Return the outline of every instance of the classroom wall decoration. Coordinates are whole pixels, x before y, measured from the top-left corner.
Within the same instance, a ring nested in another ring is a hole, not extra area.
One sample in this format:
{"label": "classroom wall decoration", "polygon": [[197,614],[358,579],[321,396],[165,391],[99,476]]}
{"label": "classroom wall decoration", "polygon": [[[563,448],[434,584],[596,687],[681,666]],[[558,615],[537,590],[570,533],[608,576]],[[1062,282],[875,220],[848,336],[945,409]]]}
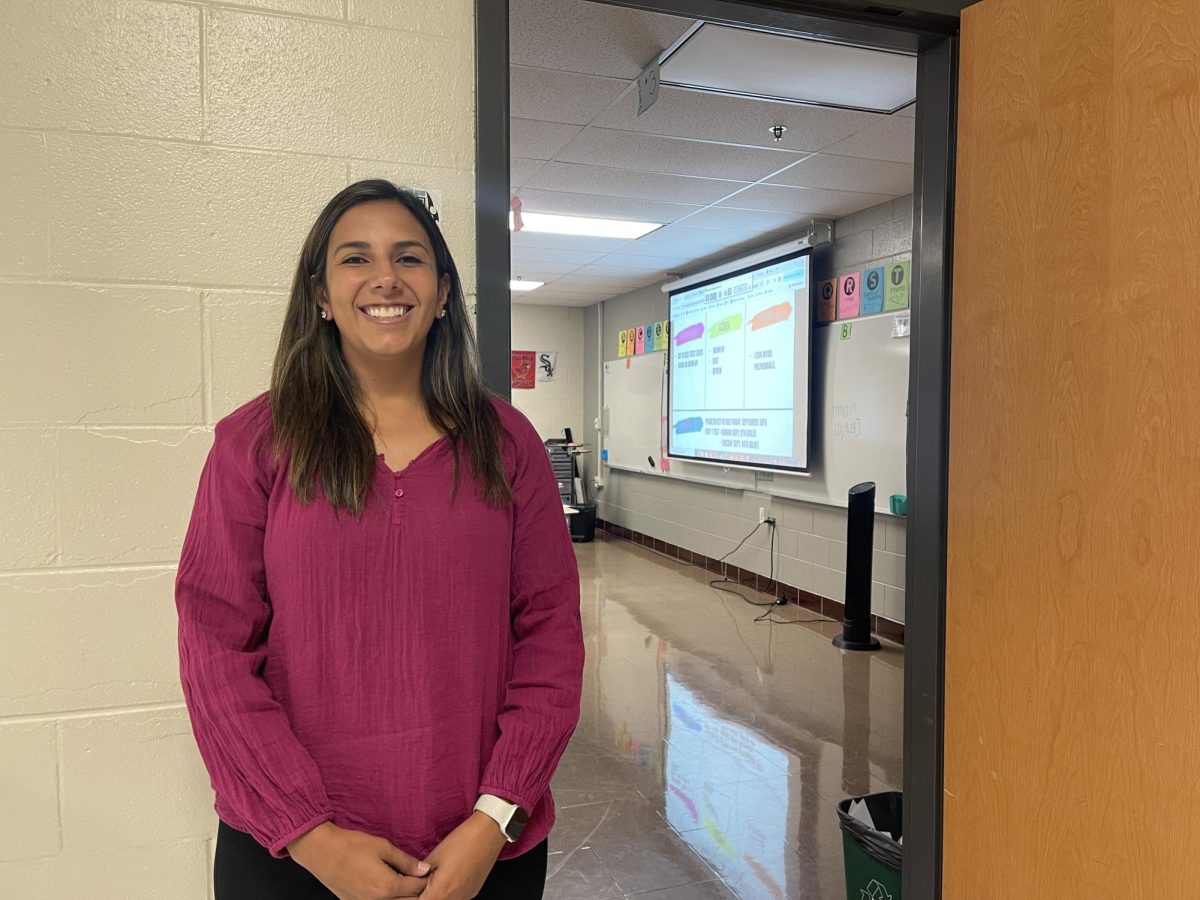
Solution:
{"label": "classroom wall decoration", "polygon": [[557,351],[537,351],[536,382],[546,383],[556,381],[557,366]]}
{"label": "classroom wall decoration", "polygon": [[911,259],[899,259],[882,266],[844,274],[818,283],[816,323],[822,324],[908,309],[910,302]]}
{"label": "classroom wall decoration", "polygon": [[618,331],[618,357],[623,358],[637,355],[665,350],[669,349],[669,319]]}
{"label": "classroom wall decoration", "polygon": [[860,312],[863,316],[877,314],[883,311],[884,295],[884,280],[885,276],[883,267],[875,267],[862,272]]}
{"label": "classroom wall decoration", "polygon": [[888,275],[885,288],[885,310],[891,311],[908,308],[910,299],[910,260],[904,260],[888,265]]}
{"label": "classroom wall decoration", "polygon": [[837,283],[836,278],[818,282],[817,293],[817,322],[824,323],[835,321],[837,315]]}
{"label": "classroom wall decoration", "polygon": [[654,323],[654,350],[659,351],[668,349],[669,320]]}
{"label": "classroom wall decoration", "polygon": [[860,306],[860,273],[856,272],[838,277],[838,319],[858,318]]}
{"label": "classroom wall decoration", "polygon": [[534,389],[535,383],[536,351],[511,351],[511,389]]}

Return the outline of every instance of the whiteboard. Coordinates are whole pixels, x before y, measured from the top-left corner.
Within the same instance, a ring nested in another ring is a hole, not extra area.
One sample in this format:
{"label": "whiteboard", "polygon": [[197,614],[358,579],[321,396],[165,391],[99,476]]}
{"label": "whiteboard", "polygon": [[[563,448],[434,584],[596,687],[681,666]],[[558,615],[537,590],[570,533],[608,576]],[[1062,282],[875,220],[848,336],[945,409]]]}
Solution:
{"label": "whiteboard", "polygon": [[[891,494],[906,494],[906,453],[909,338],[893,336],[895,320],[908,318],[908,311],[862,318],[813,329],[813,355],[811,464],[808,476],[670,460],[668,474],[662,470],[665,373],[664,352],[605,362],[603,390],[607,432],[604,442],[610,467],[734,488],[757,490],[771,495],[845,507],[848,488],[863,481],[876,482],[876,510],[888,514]],[[851,326],[843,339],[843,325]]]}
{"label": "whiteboard", "polygon": [[605,438],[603,451],[607,451],[607,464],[612,467],[651,474],[659,474],[663,455],[662,438],[663,399],[665,384],[665,352],[656,352],[603,362],[603,389],[606,412],[602,411]]}

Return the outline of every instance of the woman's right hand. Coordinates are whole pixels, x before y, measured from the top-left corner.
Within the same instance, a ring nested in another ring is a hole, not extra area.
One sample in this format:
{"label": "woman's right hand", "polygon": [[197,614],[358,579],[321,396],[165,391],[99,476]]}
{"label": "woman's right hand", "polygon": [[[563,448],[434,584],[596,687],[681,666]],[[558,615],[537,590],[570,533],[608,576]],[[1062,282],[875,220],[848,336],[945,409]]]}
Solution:
{"label": "woman's right hand", "polygon": [[292,858],[315,876],[341,900],[391,900],[395,898],[418,897],[427,886],[429,866],[395,847],[384,839],[362,832],[338,827],[331,822],[325,822],[288,844],[287,849]]}

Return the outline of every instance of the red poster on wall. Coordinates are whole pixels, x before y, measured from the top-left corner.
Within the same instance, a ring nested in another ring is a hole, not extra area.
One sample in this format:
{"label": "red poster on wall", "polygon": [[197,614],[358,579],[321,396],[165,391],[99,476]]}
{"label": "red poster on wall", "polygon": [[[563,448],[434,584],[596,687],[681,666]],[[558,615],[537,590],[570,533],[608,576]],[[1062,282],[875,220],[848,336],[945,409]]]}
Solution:
{"label": "red poster on wall", "polygon": [[536,351],[511,351],[511,389],[531,389],[535,388],[536,370]]}

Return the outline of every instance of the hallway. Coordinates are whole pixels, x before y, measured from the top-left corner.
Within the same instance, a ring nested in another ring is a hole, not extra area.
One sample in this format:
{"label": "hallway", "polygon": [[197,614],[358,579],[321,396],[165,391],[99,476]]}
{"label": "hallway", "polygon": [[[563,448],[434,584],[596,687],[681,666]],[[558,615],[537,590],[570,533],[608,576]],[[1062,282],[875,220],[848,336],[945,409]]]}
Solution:
{"label": "hallway", "polygon": [[[552,839],[546,900],[602,900],[629,897],[650,900],[845,898],[841,843],[834,803],[847,796],[899,789],[902,782],[903,649],[890,643],[877,654],[844,654],[829,643],[841,626],[790,605],[770,611],[775,624],[753,621],[767,610],[707,586],[712,574],[597,531],[596,542],[575,545],[581,572],[583,621],[588,654],[580,725],[552,784],[559,812]],[[739,585],[726,585],[759,603],[770,599]]]}

